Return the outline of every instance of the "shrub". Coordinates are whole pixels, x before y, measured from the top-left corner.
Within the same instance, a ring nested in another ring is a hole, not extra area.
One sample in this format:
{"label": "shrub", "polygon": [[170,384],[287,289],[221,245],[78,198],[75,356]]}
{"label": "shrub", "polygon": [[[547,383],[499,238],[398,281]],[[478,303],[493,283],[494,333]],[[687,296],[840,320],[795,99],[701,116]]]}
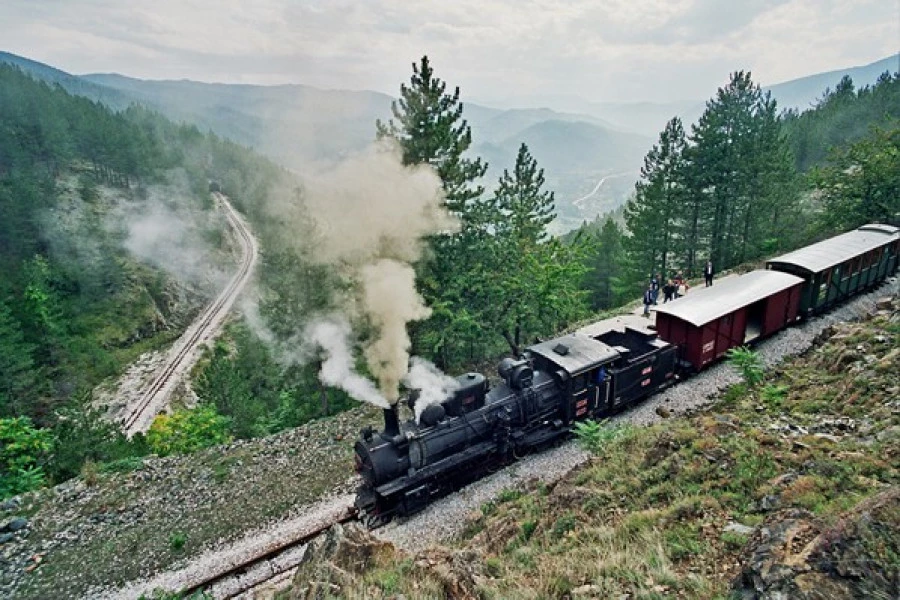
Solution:
{"label": "shrub", "polygon": [[554,524],[552,530],[552,534],[555,538],[559,538],[563,536],[567,533],[575,529],[576,525],[576,521],[575,516],[571,513],[567,513],[560,517]]}
{"label": "shrub", "polygon": [[761,390],[761,398],[764,403],[771,408],[775,409],[780,408],[782,403],[789,388],[783,385],[766,385]]}
{"label": "shrub", "polygon": [[187,535],[182,532],[173,532],[169,538],[170,547],[175,551],[181,551],[184,547],[187,541]]}
{"label": "shrub", "polygon": [[36,489],[44,485],[46,478],[42,465],[49,455],[52,448],[51,436],[48,430],[35,428],[29,418],[25,417],[0,419],[0,499]]}
{"label": "shrub", "polygon": [[626,425],[609,425],[607,420],[599,421],[588,420],[581,422],[576,422],[573,429],[579,444],[586,450],[598,455],[602,455],[606,453],[607,446],[615,441],[624,437],[630,433],[631,429]]}
{"label": "shrub", "polygon": [[747,386],[754,389],[763,380],[764,372],[764,367],[763,362],[758,353],[745,346],[730,349],[726,354],[729,364],[739,372]]}
{"label": "shrub", "polygon": [[522,538],[525,540],[529,540],[533,535],[537,527],[537,522],[533,520],[529,520],[524,522],[521,526]]}
{"label": "shrub", "polygon": [[207,403],[190,410],[177,410],[171,415],[160,415],[156,417],[147,435],[147,441],[152,451],[162,456],[177,453],[189,453],[204,448],[229,442],[232,438],[228,432],[230,420],[217,412],[215,407]]}

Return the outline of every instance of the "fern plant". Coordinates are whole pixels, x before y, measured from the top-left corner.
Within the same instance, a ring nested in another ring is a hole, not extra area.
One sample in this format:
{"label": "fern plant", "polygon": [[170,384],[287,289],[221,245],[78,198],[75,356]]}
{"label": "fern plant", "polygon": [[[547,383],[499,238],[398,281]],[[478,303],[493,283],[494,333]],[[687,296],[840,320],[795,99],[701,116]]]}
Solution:
{"label": "fern plant", "polygon": [[726,354],[728,362],[734,369],[738,371],[748,387],[753,388],[757,387],[762,381],[764,377],[764,365],[762,359],[758,353],[745,346],[741,346],[729,350]]}

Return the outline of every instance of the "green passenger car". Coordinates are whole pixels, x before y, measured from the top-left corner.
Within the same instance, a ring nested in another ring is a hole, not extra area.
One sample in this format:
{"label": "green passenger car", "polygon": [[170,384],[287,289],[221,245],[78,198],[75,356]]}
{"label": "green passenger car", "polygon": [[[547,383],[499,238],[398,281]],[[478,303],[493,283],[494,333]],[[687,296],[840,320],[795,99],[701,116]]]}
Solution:
{"label": "green passenger car", "polygon": [[900,227],[880,224],[869,224],[857,229],[767,261],[766,268],[801,276],[805,281],[800,300],[800,315],[820,312],[853,295],[878,284],[896,273],[900,259]]}

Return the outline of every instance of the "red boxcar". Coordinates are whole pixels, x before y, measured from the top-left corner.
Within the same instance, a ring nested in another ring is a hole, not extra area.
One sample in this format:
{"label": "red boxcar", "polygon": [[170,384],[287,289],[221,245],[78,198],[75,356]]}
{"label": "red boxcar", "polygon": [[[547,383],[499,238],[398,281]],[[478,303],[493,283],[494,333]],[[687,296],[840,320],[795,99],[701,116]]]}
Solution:
{"label": "red boxcar", "polygon": [[722,279],[711,287],[694,289],[687,295],[674,301],[656,307],[656,328],[661,338],[679,347],[681,360],[688,362],[695,369],[699,370],[725,354],[729,349],[743,345],[776,332],[797,319],[803,278],[785,273],[757,270],[741,276]]}

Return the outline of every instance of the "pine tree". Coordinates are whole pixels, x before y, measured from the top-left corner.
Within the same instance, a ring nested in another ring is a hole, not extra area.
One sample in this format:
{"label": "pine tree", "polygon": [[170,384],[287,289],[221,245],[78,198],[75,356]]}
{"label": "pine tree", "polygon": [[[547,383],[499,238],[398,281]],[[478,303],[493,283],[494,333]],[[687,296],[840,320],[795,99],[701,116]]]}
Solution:
{"label": "pine tree", "polygon": [[25,342],[24,336],[20,325],[4,302],[0,302],[0,417],[13,417],[27,412],[31,400],[37,391],[36,386],[37,373],[32,358],[33,348]]}
{"label": "pine tree", "polygon": [[692,130],[686,181],[690,192],[690,203],[701,210],[695,211],[696,220],[688,224],[688,230],[698,246],[687,253],[687,271],[691,273],[698,262],[696,252],[704,252],[720,270],[757,256],[773,233],[783,230],[781,216],[789,212],[794,199],[790,185],[793,178],[791,160],[780,132],[776,114],[777,106],[769,96],[763,96],[759,86],[753,83],[749,72],[733,73],[728,85],[718,90],[715,98],[707,103],[706,110]]}
{"label": "pine tree", "polygon": [[412,324],[413,353],[425,350],[433,354],[439,366],[446,367],[464,346],[470,352],[483,336],[483,329],[472,316],[479,308],[472,305],[474,295],[471,286],[484,271],[486,256],[485,204],[481,199],[484,188],[475,182],[486,173],[487,165],[478,158],[472,159],[462,157],[472,144],[470,127],[462,116],[463,110],[458,87],[449,95],[446,83],[435,76],[427,56],[423,56],[419,65],[413,64],[413,73],[409,85],[401,85],[400,99],[392,103],[393,120],[376,122],[377,136],[393,138],[401,145],[404,164],[428,164],[433,166],[442,180],[446,206],[461,221],[461,232],[436,236],[431,239],[432,252],[429,259],[418,266],[419,287],[427,305],[434,311],[429,321]]}
{"label": "pine tree", "polygon": [[631,297],[634,293],[622,294],[634,291],[627,288],[623,289],[623,266],[625,262],[624,251],[624,235],[621,229],[612,218],[607,217],[599,231],[589,235],[593,238],[589,256],[586,262],[587,268],[584,280],[584,287],[591,291],[591,305],[594,310],[602,310],[618,306],[625,297]]}
{"label": "pine tree", "polygon": [[409,86],[402,84],[400,98],[391,104],[393,118],[386,123],[379,120],[376,124],[378,138],[389,137],[396,139],[402,147],[404,164],[430,164],[436,169],[443,183],[448,208],[462,218],[467,216],[470,201],[481,196],[484,187],[472,183],[485,174],[488,165],[479,159],[462,158],[472,144],[471,129],[462,115],[463,109],[458,86],[451,95],[446,92],[447,84],[435,76],[427,56],[423,56],[419,65],[412,63],[413,73]]}
{"label": "pine tree", "polygon": [[891,129],[874,129],[870,136],[855,143],[845,150],[834,153],[828,166],[814,173],[816,186],[823,196],[825,209],[822,219],[826,227],[836,230],[851,228],[870,222],[900,224],[900,122]]}
{"label": "pine tree", "polygon": [[499,180],[499,186],[494,194],[493,207],[497,212],[495,230],[498,238],[507,238],[518,250],[525,250],[529,247],[545,241],[548,236],[546,228],[555,218],[554,192],[542,190],[545,183],[544,170],[538,167],[526,144],[522,143],[518,151],[513,175],[506,168]]}
{"label": "pine tree", "polygon": [[669,121],[660,135],[658,144],[654,145],[645,158],[641,173],[641,180],[635,185],[635,196],[626,203],[624,216],[630,235],[626,243],[633,268],[632,281],[643,283],[648,276],[659,271],[667,273],[670,265],[675,227],[681,210],[680,206],[685,196],[684,177],[684,153],[686,145],[684,129],[680,119],[676,117]]}
{"label": "pine tree", "polygon": [[564,245],[549,236],[547,226],[555,219],[554,193],[543,189],[545,181],[544,173],[523,142],[519,148],[513,173],[505,169],[491,203],[489,230],[493,232],[489,282],[482,289],[487,291],[480,318],[490,330],[500,333],[506,341],[512,354],[518,356],[524,343],[538,334],[549,333],[585,311],[585,295],[578,286],[585,269],[575,247]]}

